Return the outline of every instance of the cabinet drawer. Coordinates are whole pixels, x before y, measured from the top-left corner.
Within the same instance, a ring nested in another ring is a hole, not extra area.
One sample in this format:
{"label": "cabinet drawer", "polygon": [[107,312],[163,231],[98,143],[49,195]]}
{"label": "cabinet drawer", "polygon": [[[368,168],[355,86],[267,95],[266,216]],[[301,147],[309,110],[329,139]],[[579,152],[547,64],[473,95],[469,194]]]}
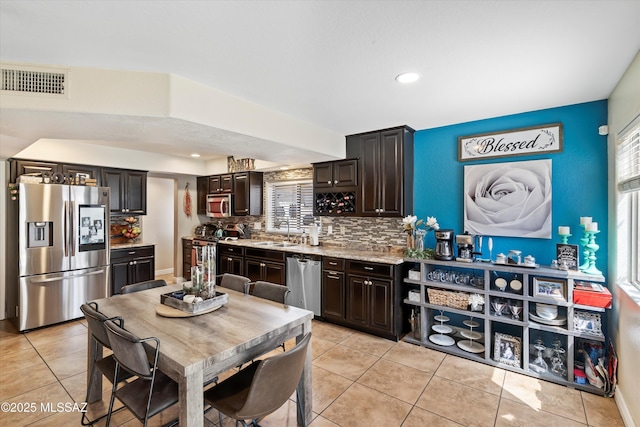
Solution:
{"label": "cabinet drawer", "polygon": [[285,252],[261,249],[251,248],[246,248],[246,257],[258,258],[258,259],[275,261],[284,263],[285,259]]}
{"label": "cabinet drawer", "polygon": [[235,246],[230,246],[218,244],[217,248],[219,252],[219,254],[224,255],[229,255],[244,256],[244,249],[243,247]]}
{"label": "cabinet drawer", "polygon": [[323,265],[322,263],[323,270],[344,271],[345,264],[345,260],[341,258],[327,257],[323,257]]}
{"label": "cabinet drawer", "polygon": [[129,258],[150,257],[154,257],[154,246],[143,246],[139,247],[130,248],[122,249],[117,249],[111,250],[110,257],[111,255],[111,262]]}
{"label": "cabinet drawer", "polygon": [[350,260],[348,262],[348,272],[353,274],[374,275],[389,277],[393,277],[393,266],[388,264],[378,264],[360,261]]}

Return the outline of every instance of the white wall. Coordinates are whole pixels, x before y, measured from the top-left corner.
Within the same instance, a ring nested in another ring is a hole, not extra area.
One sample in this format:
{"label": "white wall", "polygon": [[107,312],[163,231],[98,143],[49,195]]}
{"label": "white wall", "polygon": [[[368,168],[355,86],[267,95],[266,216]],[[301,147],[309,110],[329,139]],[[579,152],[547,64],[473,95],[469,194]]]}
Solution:
{"label": "white wall", "polygon": [[[629,285],[612,280],[615,284],[610,287],[614,296],[614,306],[609,317],[610,333],[613,337],[619,361],[618,370],[618,386],[615,398],[627,426],[640,425],[640,371],[637,364],[640,359],[640,292]],[[609,176],[609,235],[610,261],[608,278],[618,278],[618,269],[626,267],[617,263],[628,258],[627,254],[618,253],[617,244],[617,210],[622,201],[617,193],[615,183],[615,158],[616,136],[628,126],[640,113],[640,52],[623,76],[610,96],[608,124],[610,131],[608,138]]]}
{"label": "white wall", "polygon": [[155,269],[156,275],[174,274],[175,250],[174,240],[175,232],[175,202],[176,184],[174,179],[151,177],[147,177],[147,215],[142,217],[142,223],[143,241],[155,244]]}

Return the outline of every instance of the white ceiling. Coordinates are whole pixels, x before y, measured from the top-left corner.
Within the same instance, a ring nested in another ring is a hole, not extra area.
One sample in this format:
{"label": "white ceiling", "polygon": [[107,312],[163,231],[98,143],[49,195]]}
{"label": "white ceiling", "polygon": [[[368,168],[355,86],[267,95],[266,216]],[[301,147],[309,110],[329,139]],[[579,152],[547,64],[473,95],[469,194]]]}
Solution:
{"label": "white ceiling", "polygon": [[[487,1],[136,1],[106,0],[80,1],[0,0],[0,61],[176,74],[343,135],[405,124],[421,129],[607,98],[640,48],[640,1]],[[103,134],[96,138],[89,119],[40,120],[53,126],[21,127],[16,112],[0,116],[0,142],[10,143],[20,139],[57,138],[104,141]],[[212,129],[213,138],[203,145],[202,125],[194,124],[193,132],[171,123],[161,127],[166,144],[144,142],[145,135],[135,141],[139,150],[176,154],[175,138],[185,155],[196,149],[209,155],[233,155],[229,140],[238,142],[238,134],[229,139]],[[423,78],[405,87],[393,81],[397,73],[416,71]],[[112,131],[123,139],[109,144],[127,146],[126,136],[135,125],[128,119]],[[286,152],[276,141],[262,141],[262,150],[275,149]],[[299,159],[301,151],[291,150],[291,158]],[[60,127],[68,121],[67,133]]]}

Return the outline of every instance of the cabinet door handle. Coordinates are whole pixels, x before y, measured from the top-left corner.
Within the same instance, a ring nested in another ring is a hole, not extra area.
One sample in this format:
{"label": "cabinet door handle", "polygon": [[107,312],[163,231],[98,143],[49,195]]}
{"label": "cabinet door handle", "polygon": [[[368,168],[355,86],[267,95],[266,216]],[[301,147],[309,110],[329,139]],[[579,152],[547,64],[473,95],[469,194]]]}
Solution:
{"label": "cabinet door handle", "polygon": [[337,262],[329,262],[329,265],[336,266],[337,266]]}
{"label": "cabinet door handle", "polygon": [[338,182],[340,181],[336,180],[335,179],[334,184],[338,184]]}
{"label": "cabinet door handle", "polygon": [[365,266],[364,269],[369,271],[373,271],[375,269],[372,267]]}
{"label": "cabinet door handle", "polygon": [[339,276],[329,275],[325,276],[330,279],[334,279],[338,280],[339,278]]}
{"label": "cabinet door handle", "polygon": [[135,251],[131,251],[127,253],[130,255],[134,255],[137,253]]}
{"label": "cabinet door handle", "polygon": [[329,181],[331,180],[327,181],[327,184],[331,185],[331,181]]}

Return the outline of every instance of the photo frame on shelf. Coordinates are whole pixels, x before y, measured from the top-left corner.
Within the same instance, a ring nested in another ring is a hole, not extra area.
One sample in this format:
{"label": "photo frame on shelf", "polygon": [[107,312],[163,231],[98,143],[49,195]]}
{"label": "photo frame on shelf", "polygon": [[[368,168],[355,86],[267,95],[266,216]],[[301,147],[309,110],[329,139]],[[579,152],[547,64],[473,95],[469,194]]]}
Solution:
{"label": "photo frame on shelf", "polygon": [[515,367],[521,367],[521,339],[510,335],[496,332],[494,335],[494,360],[499,363]]}
{"label": "photo frame on shelf", "polygon": [[562,279],[554,279],[533,277],[533,296],[536,297],[548,298],[560,301],[567,301],[566,281]]}
{"label": "photo frame on shelf", "polygon": [[579,311],[577,309],[574,313],[574,317],[573,321],[574,331],[597,336],[601,336],[602,332],[601,317],[599,313],[594,313]]}

